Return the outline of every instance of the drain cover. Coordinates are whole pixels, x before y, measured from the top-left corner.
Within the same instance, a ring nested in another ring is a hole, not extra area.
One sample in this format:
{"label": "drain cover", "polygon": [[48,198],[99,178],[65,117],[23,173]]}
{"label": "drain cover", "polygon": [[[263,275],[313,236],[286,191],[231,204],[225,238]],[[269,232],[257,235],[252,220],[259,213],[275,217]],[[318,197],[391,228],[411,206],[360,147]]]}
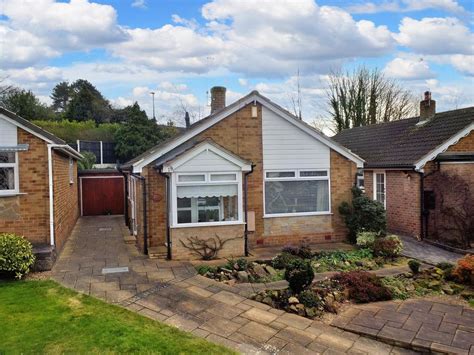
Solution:
{"label": "drain cover", "polygon": [[113,229],[110,227],[103,227],[99,228],[99,231],[110,231]]}
{"label": "drain cover", "polygon": [[103,268],[102,270],[102,274],[106,274],[117,273],[129,272],[129,268],[127,267],[111,267],[109,268]]}

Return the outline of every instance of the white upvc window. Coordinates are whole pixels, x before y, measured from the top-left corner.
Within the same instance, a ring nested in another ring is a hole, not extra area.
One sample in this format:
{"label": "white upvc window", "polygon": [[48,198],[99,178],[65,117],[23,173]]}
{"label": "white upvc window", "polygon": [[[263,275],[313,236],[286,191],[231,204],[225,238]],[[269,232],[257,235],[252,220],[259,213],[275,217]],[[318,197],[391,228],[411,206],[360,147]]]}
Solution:
{"label": "white upvc window", "polygon": [[74,160],[71,158],[69,158],[69,183],[72,184],[74,183]]}
{"label": "white upvc window", "polygon": [[357,184],[356,186],[360,189],[364,191],[365,190],[365,186],[364,171],[363,169],[358,169],[357,172]]}
{"label": "white upvc window", "polygon": [[214,172],[210,173],[173,173],[172,176],[172,227],[186,227],[210,225],[232,224],[243,223],[242,198],[242,172]]}
{"label": "white upvc window", "polygon": [[13,195],[19,193],[19,182],[18,159],[18,152],[4,152],[0,151],[0,196]]}
{"label": "white upvc window", "polygon": [[374,171],[373,180],[373,186],[374,200],[375,200],[381,203],[386,207],[386,175],[385,171]]}
{"label": "white upvc window", "polygon": [[330,176],[329,169],[300,169],[292,170],[266,171],[264,173],[264,201],[265,217],[295,216],[302,215],[314,215],[329,214],[331,210],[330,187]]}

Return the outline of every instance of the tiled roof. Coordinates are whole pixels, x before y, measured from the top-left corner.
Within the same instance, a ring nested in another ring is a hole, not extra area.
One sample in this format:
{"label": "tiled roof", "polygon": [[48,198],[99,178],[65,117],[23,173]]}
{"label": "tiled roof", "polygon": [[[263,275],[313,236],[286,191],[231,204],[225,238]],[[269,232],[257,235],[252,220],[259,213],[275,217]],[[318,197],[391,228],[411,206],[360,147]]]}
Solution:
{"label": "tiled roof", "polygon": [[389,122],[344,130],[332,138],[363,158],[366,162],[365,167],[382,168],[413,167],[416,162],[474,122],[474,107],[466,108],[438,113],[425,123],[419,124],[419,117],[410,118]]}

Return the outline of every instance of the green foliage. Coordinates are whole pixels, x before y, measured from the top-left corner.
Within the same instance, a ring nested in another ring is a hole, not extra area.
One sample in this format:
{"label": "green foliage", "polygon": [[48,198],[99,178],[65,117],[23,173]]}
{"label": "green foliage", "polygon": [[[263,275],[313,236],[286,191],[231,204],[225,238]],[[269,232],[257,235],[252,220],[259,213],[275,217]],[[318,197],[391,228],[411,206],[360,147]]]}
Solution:
{"label": "green foliage", "polygon": [[196,267],[197,272],[201,275],[204,275],[208,273],[215,273],[217,270],[217,268],[213,266],[207,265],[200,265]]}
{"label": "green foliage", "polygon": [[29,272],[35,261],[35,257],[33,251],[31,243],[23,237],[7,233],[2,233],[0,236],[0,273],[4,273],[8,275],[12,275],[19,279],[20,279]]}
{"label": "green foliage", "polygon": [[364,231],[377,233],[379,235],[384,235],[386,231],[386,214],[384,206],[379,202],[372,200],[357,187],[352,187],[352,205],[344,201],[339,207],[339,212],[342,216],[349,231],[349,240],[354,243],[356,242],[357,234]]}
{"label": "green foliage", "polygon": [[306,307],[318,307],[323,303],[321,297],[313,291],[310,289],[302,291],[298,296],[298,299],[300,303],[301,303]]}
{"label": "green foliage", "polygon": [[299,293],[309,286],[310,286],[314,278],[314,272],[309,261],[304,260],[300,258],[296,258],[287,265],[285,271],[285,279],[288,281],[290,289],[295,293]]}
{"label": "green foliage", "polygon": [[375,255],[380,256],[386,258],[394,258],[400,255],[403,249],[403,244],[400,239],[400,238],[395,235],[390,235],[383,238],[378,238],[374,244],[374,251]]}
{"label": "green foliage", "polygon": [[72,90],[68,82],[64,81],[59,83],[54,87],[50,96],[53,102],[52,105],[52,109],[57,112],[64,112],[66,109],[69,102],[71,98]]}
{"label": "green foliage", "polygon": [[356,270],[362,268],[375,268],[377,267],[376,263],[372,261],[373,257],[372,251],[368,249],[357,249],[359,250],[343,251],[325,251],[319,252],[312,261],[313,268],[316,272],[337,271],[347,271]]}
{"label": "green foliage", "polygon": [[418,274],[421,264],[418,260],[409,260],[408,263],[408,265],[413,274]]}
{"label": "green foliage", "polygon": [[373,246],[378,235],[374,232],[360,232],[357,234],[357,238],[356,243],[359,247],[371,249]]}
{"label": "green foliage", "polygon": [[37,119],[49,120],[54,118],[54,114],[45,104],[41,103],[32,91],[15,88],[9,90],[0,96],[0,105],[15,113],[21,117],[28,120],[39,120]]}
{"label": "green foliage", "polygon": [[450,269],[452,269],[454,266],[454,264],[447,262],[441,262],[437,264],[436,267],[443,270]]}
{"label": "green foliage", "polygon": [[294,246],[288,245],[290,246],[285,246],[282,250],[283,253],[287,253],[305,259],[309,259],[313,256],[313,252],[311,250],[310,246],[305,244],[301,244],[300,246]]}
{"label": "green foliage", "polygon": [[2,328],[0,347],[1,354],[150,354],[236,354],[230,350],[197,337],[188,332],[184,332],[121,307],[106,303],[96,298],[83,295],[60,286],[51,281],[0,282],[0,323]]}
{"label": "green foliage", "polygon": [[173,125],[165,126],[158,126],[154,120],[150,120],[142,117],[137,117],[122,124],[115,134],[115,138],[116,146],[115,150],[116,154],[122,161],[126,161],[144,152],[152,147],[177,134],[177,130]]}
{"label": "green foliage", "polygon": [[93,167],[96,161],[96,156],[92,152],[86,151],[84,152],[81,153],[81,154],[84,158],[78,161],[78,169],[81,170],[86,170],[93,169]]}
{"label": "green foliage", "polygon": [[404,300],[409,298],[410,296],[409,292],[406,291],[407,285],[410,283],[408,279],[389,276],[381,279],[383,286],[387,288],[390,292],[393,298],[396,299]]}
{"label": "green foliage", "polygon": [[54,121],[36,120],[32,122],[37,125],[67,142],[71,143],[80,140],[99,141],[110,142],[114,141],[114,137],[116,132],[120,126],[120,124],[114,123],[108,123],[96,124],[93,120],[85,121],[76,121],[66,120]]}
{"label": "green foliage", "polygon": [[286,267],[296,259],[300,259],[299,257],[285,252],[283,252],[275,256],[272,260],[272,266],[276,269],[286,269]]}
{"label": "green foliage", "polygon": [[347,272],[340,273],[331,278],[333,280],[349,290],[349,298],[358,303],[363,303],[379,301],[390,300],[392,296],[388,288],[383,285],[381,279],[375,275],[364,271],[353,271]]}
{"label": "green foliage", "polygon": [[441,262],[439,263],[435,266],[443,271],[443,277],[444,279],[449,281],[453,281],[455,277],[454,278],[453,272],[455,268],[455,265],[451,263],[447,262]]}

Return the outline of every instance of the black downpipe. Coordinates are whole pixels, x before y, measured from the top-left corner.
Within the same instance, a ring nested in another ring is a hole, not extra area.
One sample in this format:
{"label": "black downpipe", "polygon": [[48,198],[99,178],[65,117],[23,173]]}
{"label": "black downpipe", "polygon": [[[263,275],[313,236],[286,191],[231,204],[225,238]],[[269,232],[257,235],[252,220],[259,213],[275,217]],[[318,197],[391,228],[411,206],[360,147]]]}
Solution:
{"label": "black downpipe", "polygon": [[169,217],[170,211],[170,201],[169,196],[171,195],[169,189],[170,191],[170,184],[169,175],[166,175],[168,174],[162,172],[162,166],[161,166],[157,168],[157,169],[160,175],[164,177],[166,180],[166,227],[167,255],[167,259],[170,260],[172,259],[172,243],[170,233],[170,221]]}
{"label": "black downpipe", "polygon": [[145,177],[135,174],[130,174],[136,177],[142,181],[143,195],[143,218],[144,246],[144,251],[145,255],[148,255],[148,231],[147,210],[147,196],[146,181]]}
{"label": "black downpipe", "polygon": [[244,176],[244,216],[245,220],[244,243],[244,254],[246,257],[249,256],[248,239],[248,215],[247,217],[248,211],[248,175],[252,174],[254,170],[254,164],[251,165],[251,169],[250,171],[245,173]]}

